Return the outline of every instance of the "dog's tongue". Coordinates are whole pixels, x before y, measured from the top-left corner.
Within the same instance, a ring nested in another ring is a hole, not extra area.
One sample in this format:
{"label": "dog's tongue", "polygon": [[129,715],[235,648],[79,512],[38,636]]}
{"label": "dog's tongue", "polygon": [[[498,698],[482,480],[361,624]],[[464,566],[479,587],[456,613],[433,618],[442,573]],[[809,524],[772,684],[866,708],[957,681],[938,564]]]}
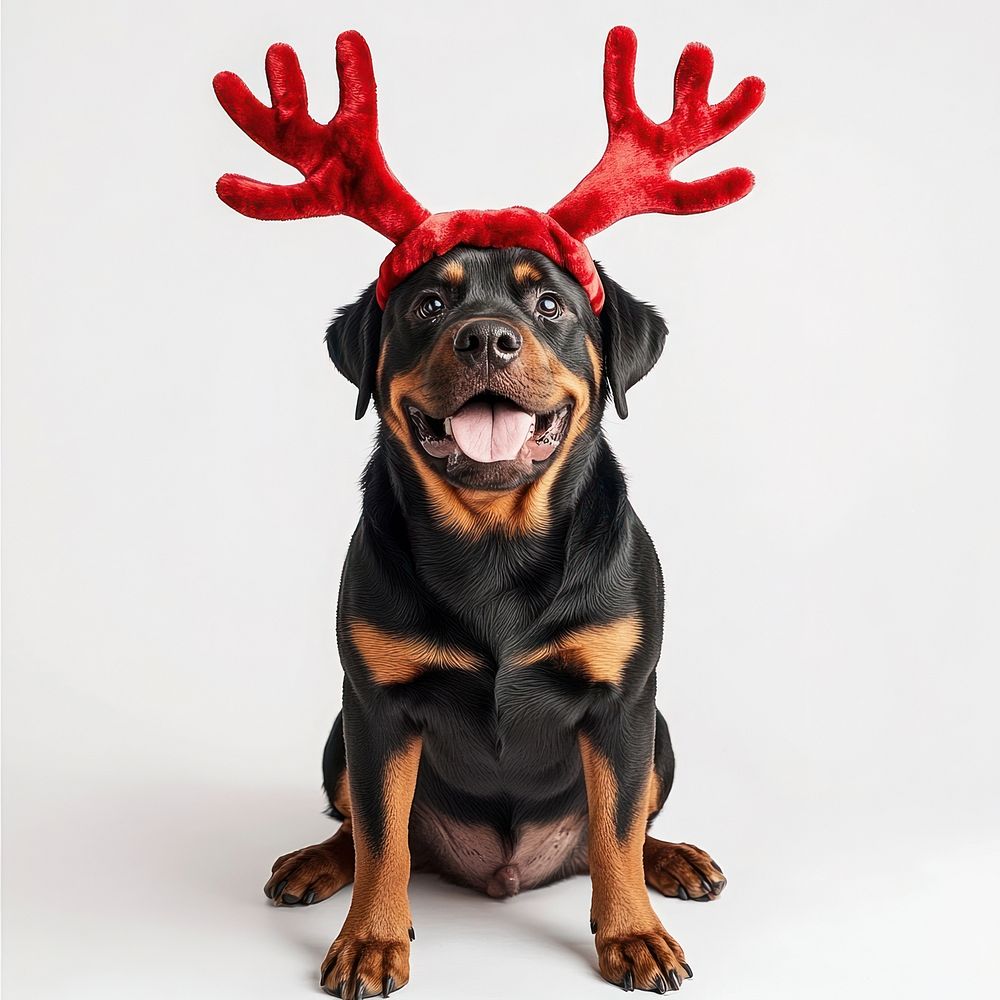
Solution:
{"label": "dog's tongue", "polygon": [[505,401],[474,401],[467,404],[451,418],[451,435],[464,454],[476,462],[485,463],[516,459],[528,438],[534,430],[534,416]]}

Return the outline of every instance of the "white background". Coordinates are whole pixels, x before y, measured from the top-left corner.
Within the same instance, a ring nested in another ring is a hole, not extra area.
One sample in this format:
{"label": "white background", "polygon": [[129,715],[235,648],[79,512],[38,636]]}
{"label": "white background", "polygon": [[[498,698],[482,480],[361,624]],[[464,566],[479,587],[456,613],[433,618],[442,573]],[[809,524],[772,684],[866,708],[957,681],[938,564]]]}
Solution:
{"label": "white background", "polygon": [[[334,36],[349,26],[368,35],[380,85],[383,141],[395,172],[431,209],[553,203],[596,161],[605,140],[599,81],[605,31],[619,21],[639,31],[639,98],[656,118],[667,117],[675,58],[687,40],[705,40],[716,52],[716,100],[748,72],[765,77],[769,96],[755,118],[679,173],[691,178],[734,163],[752,167],[759,185],[746,201],[711,216],[631,219],[591,242],[615,279],[661,307],[673,330],[661,365],[630,397],[632,418],[608,428],[667,573],[670,609],[658,698],[675,734],[679,778],[656,832],[707,847],[731,877],[722,900],[707,906],[657,898],[654,904],[696,968],[688,999],[981,996],[994,993],[998,877],[997,630],[997,120],[996,5],[975,2],[395,4],[7,0],[4,25],[5,199],[5,983],[9,1000],[315,997],[318,965],[348,906],[346,893],[307,911],[270,909],[260,891],[275,855],[327,836],[318,759],[340,697],[333,628],[335,595],[375,419],[353,423],[354,390],[330,366],[321,340],[328,317],[372,279],[388,245],[350,219],[264,225],[238,216],[215,199],[214,179],[227,169],[277,181],[297,176],[248,141],[214,102],[212,73],[233,68],[262,96],[265,46],[280,38],[299,49],[317,118],[335,110]],[[501,904],[420,876],[411,889],[417,934],[407,998],[613,996],[598,976],[587,924],[589,887],[584,877]]]}

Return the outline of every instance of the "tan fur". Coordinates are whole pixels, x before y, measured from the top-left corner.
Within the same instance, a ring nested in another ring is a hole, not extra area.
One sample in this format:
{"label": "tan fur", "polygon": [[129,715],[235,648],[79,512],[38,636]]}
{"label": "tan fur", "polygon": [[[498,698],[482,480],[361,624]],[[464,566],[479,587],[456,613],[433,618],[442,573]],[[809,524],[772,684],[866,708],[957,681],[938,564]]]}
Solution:
{"label": "tan fur", "polygon": [[335,808],[344,816],[349,820],[351,815],[351,804],[350,793],[347,769],[345,767],[338,778],[336,784],[332,797],[332,802]]}
{"label": "tan fur", "polygon": [[570,632],[523,655],[518,661],[521,667],[544,661],[554,660],[578,670],[590,681],[618,684],[628,661],[641,641],[641,623],[638,615],[632,615],[604,624],[587,626]]}
{"label": "tan fur", "polygon": [[408,840],[409,821],[421,750],[421,740],[416,736],[387,766],[382,783],[385,811],[384,836],[380,845],[372,843],[361,824],[355,818],[355,885],[349,911],[341,932],[332,945],[323,966],[323,986],[333,989],[353,975],[362,982],[368,994],[381,993],[383,976],[391,976],[398,988],[409,979],[409,930],[412,925],[407,890],[410,874],[410,856]]}
{"label": "tan fur", "polygon": [[645,883],[643,852],[647,814],[645,810],[648,794],[638,802],[625,837],[619,840],[616,827],[617,781],[609,763],[582,732],[579,742],[588,799],[589,819],[589,857],[592,885],[591,918],[596,927],[595,936],[601,975],[611,983],[621,984],[627,974],[631,976],[635,988],[643,990],[658,989],[659,978],[669,971],[682,980],[687,974],[683,967],[684,953],[678,944],[663,928],[651,905]]}
{"label": "tan fur", "polygon": [[689,844],[664,842],[646,835],[643,851],[644,874],[647,885],[666,896],[706,901],[718,898],[728,881],[710,856],[699,848]]}
{"label": "tan fur", "polygon": [[527,261],[517,261],[513,266],[512,270],[515,281],[521,284],[537,283],[542,281],[543,276],[536,266],[532,263]]}
{"label": "tan fur", "polygon": [[580,734],[579,741],[589,807],[589,856],[593,889],[592,917],[606,936],[626,933],[638,918],[645,921],[655,920],[644,884],[642,857],[646,815],[637,808],[624,841],[619,841],[616,830],[617,782],[609,763],[593,746],[586,734]]}
{"label": "tan fur", "polygon": [[[441,408],[430,396],[429,373],[433,371],[447,372],[453,361],[447,354],[452,349],[447,338],[441,338],[431,351],[412,369],[394,376],[389,387],[389,399],[382,415],[391,432],[404,446],[420,478],[433,512],[443,525],[471,537],[480,537],[493,529],[515,536],[544,532],[549,522],[551,493],[568,454],[587,423],[593,398],[589,382],[572,373],[526,328],[518,328],[522,338],[521,357],[497,376],[491,387],[502,393],[505,388],[544,387],[546,398],[541,400],[537,412],[547,412],[568,399],[573,405],[570,427],[553,461],[541,476],[527,485],[505,492],[459,488],[453,486],[428,467],[426,458],[413,442],[402,400],[409,399],[426,412],[434,413]],[[587,348],[594,369],[595,383],[599,383],[601,370],[599,356],[588,339]],[[386,348],[384,344],[378,367],[378,382],[383,382]]]}
{"label": "tan fur", "polygon": [[[355,851],[351,821],[348,817],[335,834],[322,843],[306,847],[278,858],[272,868],[272,874],[265,888],[265,893],[272,898],[276,906],[294,905],[309,893],[313,896],[305,902],[316,903],[328,898],[350,883],[354,879]],[[283,884],[282,891],[278,895],[275,890]]]}
{"label": "tan fur", "polygon": [[461,285],[465,278],[465,272],[462,263],[456,260],[451,260],[445,266],[441,275],[442,280],[447,283],[456,286]]}
{"label": "tan fur", "polygon": [[437,643],[422,636],[401,636],[384,631],[365,621],[352,621],[348,628],[351,640],[360,654],[369,673],[376,682],[383,685],[408,683],[430,668],[473,669],[481,665],[480,658],[460,648]]}
{"label": "tan fur", "polygon": [[646,806],[647,816],[650,817],[657,813],[662,809],[665,798],[662,779],[655,772],[651,772],[649,788],[648,789]]}

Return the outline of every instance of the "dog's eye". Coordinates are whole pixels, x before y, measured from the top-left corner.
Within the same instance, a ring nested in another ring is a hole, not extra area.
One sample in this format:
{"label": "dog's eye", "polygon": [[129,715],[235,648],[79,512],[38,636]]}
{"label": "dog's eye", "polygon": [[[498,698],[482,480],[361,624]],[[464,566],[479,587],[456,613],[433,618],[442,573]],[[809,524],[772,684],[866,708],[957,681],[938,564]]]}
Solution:
{"label": "dog's eye", "polygon": [[543,316],[547,318],[553,318],[559,315],[562,308],[558,299],[553,295],[546,293],[539,297],[536,304],[537,311]]}
{"label": "dog's eye", "polygon": [[429,294],[422,299],[418,304],[416,308],[416,314],[423,319],[430,319],[435,317],[441,313],[445,308],[442,300],[437,294]]}

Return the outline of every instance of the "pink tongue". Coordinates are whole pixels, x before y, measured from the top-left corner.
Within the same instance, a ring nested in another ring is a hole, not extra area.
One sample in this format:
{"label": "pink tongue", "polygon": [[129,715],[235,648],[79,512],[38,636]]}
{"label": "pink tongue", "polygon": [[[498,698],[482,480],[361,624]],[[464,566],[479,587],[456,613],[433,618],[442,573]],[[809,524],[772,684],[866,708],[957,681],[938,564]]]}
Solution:
{"label": "pink tongue", "polygon": [[534,416],[523,411],[509,403],[498,401],[492,402],[478,401],[468,403],[451,418],[451,434],[463,453],[476,462],[485,463],[516,459],[534,427]]}

